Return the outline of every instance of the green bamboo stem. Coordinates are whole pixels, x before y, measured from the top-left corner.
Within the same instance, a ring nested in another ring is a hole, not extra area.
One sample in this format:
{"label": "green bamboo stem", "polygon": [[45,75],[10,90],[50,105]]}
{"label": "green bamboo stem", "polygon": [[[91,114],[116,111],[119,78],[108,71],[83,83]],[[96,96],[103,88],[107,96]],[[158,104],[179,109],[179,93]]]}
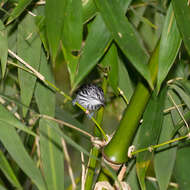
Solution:
{"label": "green bamboo stem", "polygon": [[[85,185],[85,190],[91,190],[92,188],[93,182],[95,171],[97,164],[97,159],[94,159],[99,156],[100,150],[98,147],[94,146],[91,150],[89,159],[88,168],[86,176]],[[103,119],[104,109],[104,107],[101,107],[98,112],[97,115],[96,120],[98,124],[101,124]],[[94,136],[95,136],[101,139],[102,138],[102,134],[100,130],[98,130],[100,129],[95,127],[94,130]],[[105,95],[107,91],[107,79],[105,76],[102,84],[102,88],[104,92]]]}
{"label": "green bamboo stem", "polygon": [[[136,131],[145,108],[151,94],[151,91],[149,87],[142,81],[140,81],[137,86],[135,91],[130,102],[118,127],[118,129],[113,137],[109,143],[104,149],[103,151],[104,155],[107,160],[118,164],[122,164],[128,160],[127,154],[129,146],[130,146]],[[159,46],[157,46],[151,58],[149,63],[149,67],[150,69],[152,82],[155,83],[158,67],[158,62]]]}

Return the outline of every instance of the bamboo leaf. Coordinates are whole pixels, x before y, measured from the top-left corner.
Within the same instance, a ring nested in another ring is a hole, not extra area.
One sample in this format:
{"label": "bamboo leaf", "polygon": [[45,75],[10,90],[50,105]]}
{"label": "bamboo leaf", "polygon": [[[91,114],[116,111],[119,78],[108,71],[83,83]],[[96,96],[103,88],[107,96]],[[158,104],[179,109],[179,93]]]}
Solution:
{"label": "bamboo leaf", "polygon": [[173,0],[172,3],[176,20],[178,27],[178,28],[180,32],[184,43],[187,50],[190,56],[190,30],[189,26],[190,20],[190,9],[188,4],[188,0],[183,0],[177,1],[179,0]]}
{"label": "bamboo leaf", "polygon": [[1,103],[0,106],[0,121],[4,122],[11,126],[19,129],[35,137],[37,135],[29,129],[17,119],[16,120],[16,116],[15,118],[12,113],[5,108]]}
{"label": "bamboo leaf", "polygon": [[174,84],[175,85],[170,85],[171,88],[175,91],[176,91],[176,92],[181,98],[190,110],[190,96],[183,91],[183,89]]}
{"label": "bamboo leaf", "polygon": [[179,189],[188,190],[190,185],[189,177],[190,175],[190,169],[189,162],[190,150],[189,141],[185,143],[181,143],[177,152],[176,159],[175,171],[174,172],[176,180],[179,185]]}
{"label": "bamboo leaf", "polygon": [[174,63],[175,59],[180,47],[181,43],[181,37],[179,32],[177,26],[173,11],[172,4],[170,4],[170,6],[168,9],[167,15],[165,21],[163,30],[161,38],[160,46],[159,59],[159,64],[157,82],[157,92],[159,92],[162,82],[163,82],[172,66]]}
{"label": "bamboo leaf", "polygon": [[108,74],[108,80],[116,95],[117,93],[118,95],[118,88],[117,90],[118,84],[118,58],[117,49],[114,43],[113,43],[106,54],[101,63],[103,67],[107,70]]}
{"label": "bamboo leaf", "polygon": [[0,168],[6,177],[15,188],[21,190],[23,189],[17,178],[17,177],[11,167],[9,163],[4,155],[2,151],[0,151]]}
{"label": "bamboo leaf", "polygon": [[[92,69],[97,63],[98,61],[103,55],[108,47],[110,42],[111,42],[111,35],[109,31],[107,31],[107,29],[100,15],[97,15],[92,25],[85,43],[84,49],[82,50],[82,54],[80,59],[79,62],[78,70],[73,87],[74,89],[84,78]],[[93,42],[97,41],[96,42],[96,43]]]}
{"label": "bamboo leaf", "polygon": [[[45,175],[44,176],[49,190],[53,190],[51,189],[57,190],[64,189],[64,164],[63,166],[64,160],[64,156],[62,150],[61,141],[61,137],[57,132],[56,130],[60,130],[58,126],[55,122],[51,121],[46,122],[48,121],[41,119],[39,124],[40,128],[40,146],[42,162],[43,170]],[[49,126],[49,123],[51,123],[51,126]]]}
{"label": "bamboo leaf", "polygon": [[[163,90],[157,99],[155,93],[153,93],[151,98],[148,104],[144,114],[143,117],[143,124],[141,125],[138,137],[139,137],[137,141],[137,149],[139,149],[151,146],[151,145],[155,145],[158,141],[162,125],[163,117],[163,112],[165,97],[166,89],[163,89]],[[137,162],[136,164],[137,174],[142,190],[146,190],[145,180],[146,172],[149,166],[151,159],[152,161],[153,154],[152,152],[144,151],[146,152],[142,152],[137,155]]]}
{"label": "bamboo leaf", "polygon": [[147,81],[152,88],[153,88],[153,86],[150,75],[150,72],[147,65],[149,57],[146,52],[143,48],[140,42],[137,34],[134,29],[125,16],[121,10],[122,10],[119,3],[114,0],[109,1],[109,2],[105,0],[104,1],[96,0],[96,4],[106,25],[110,31],[114,39],[117,43],[123,52],[128,58],[131,62],[131,63],[136,69]]}
{"label": "bamboo leaf", "polygon": [[7,35],[7,31],[4,26],[2,21],[0,19],[0,58],[1,64],[2,76],[4,77],[6,69],[7,58],[8,52],[8,42]]}
{"label": "bamboo leaf", "polygon": [[33,0],[19,0],[17,5],[13,10],[10,15],[9,20],[8,18],[7,24],[8,24],[14,20],[20,15],[21,15],[21,14],[25,9],[32,1]]}
{"label": "bamboo leaf", "polygon": [[15,129],[7,123],[0,121],[1,132],[0,135],[0,139],[11,156],[22,170],[26,173],[36,186],[41,190],[46,190],[46,186],[44,182],[41,174],[39,170],[36,166],[35,164],[28,154],[19,137]]}
{"label": "bamboo leaf", "polygon": [[[42,163],[44,174],[45,179],[49,190],[59,190],[64,188],[64,156],[62,151],[61,138],[60,134],[61,132],[58,133],[59,129],[58,125],[54,122],[52,121],[48,123],[45,119],[41,119],[39,124],[40,128],[39,127],[40,137],[40,150],[42,159]],[[55,93],[46,86],[39,82],[38,81],[36,87],[35,92],[35,96],[37,104],[41,114],[49,115],[50,116],[54,117],[55,107]],[[49,66],[46,59],[44,51],[42,49],[41,54],[41,59],[40,72],[48,81],[53,82],[53,76]],[[51,123],[52,127],[49,127],[49,123]]]}
{"label": "bamboo leaf", "polygon": [[[162,147],[164,148],[161,147],[157,149],[157,153],[155,154],[154,161],[155,170],[156,178],[157,178],[160,189],[165,190],[167,190],[172,175],[175,162],[177,147],[173,145],[175,144],[171,144],[169,145]],[[158,141],[159,144],[167,141],[170,140],[172,132],[174,128],[174,126],[170,112],[169,111],[164,117],[162,129],[160,136],[159,143]],[[173,106],[167,98],[165,108],[171,107]]]}
{"label": "bamboo leaf", "polygon": [[93,18],[93,16],[95,16],[97,9],[96,11],[96,6],[93,0],[89,0],[87,1],[83,1],[82,6],[82,17],[83,23],[85,23],[89,21],[89,20]]}
{"label": "bamboo leaf", "polygon": [[62,39],[63,45],[67,50],[72,51],[80,50],[82,41],[82,33],[83,29],[82,20],[82,5],[81,0],[67,0],[64,7],[64,10],[62,10],[64,13],[64,21],[63,26]]}
{"label": "bamboo leaf", "polygon": [[134,88],[131,81],[127,70],[124,64],[120,58],[119,63],[119,80],[118,87],[122,90],[128,101],[130,100],[134,91]]}
{"label": "bamboo leaf", "polygon": [[[36,27],[34,19],[31,15],[27,15],[18,26],[17,41],[17,50],[18,56],[22,58],[24,60],[35,69],[38,70],[40,62],[40,56],[41,42],[39,37],[36,31]],[[36,77],[25,71],[21,69],[18,69],[18,74],[19,82],[21,90],[21,101],[24,105],[29,106],[32,98],[36,81]],[[25,117],[27,113],[28,109],[25,107],[23,107],[23,116]]]}
{"label": "bamboo leaf", "polygon": [[[77,72],[74,85],[73,86],[73,90],[89,73],[95,66],[101,57],[103,56],[112,40],[112,37],[109,30],[107,28],[100,14],[97,14],[96,18],[94,20],[87,37],[84,48],[83,47],[82,53],[80,58]],[[121,9],[123,13],[126,11],[131,1],[132,0],[122,0],[120,2],[122,9]]]}
{"label": "bamboo leaf", "polygon": [[59,0],[54,1],[50,0],[48,0],[46,1],[45,10],[45,15],[46,31],[49,44],[50,51],[54,62],[55,60],[60,42],[61,38],[61,35],[63,27],[64,10],[65,2],[67,1]]}

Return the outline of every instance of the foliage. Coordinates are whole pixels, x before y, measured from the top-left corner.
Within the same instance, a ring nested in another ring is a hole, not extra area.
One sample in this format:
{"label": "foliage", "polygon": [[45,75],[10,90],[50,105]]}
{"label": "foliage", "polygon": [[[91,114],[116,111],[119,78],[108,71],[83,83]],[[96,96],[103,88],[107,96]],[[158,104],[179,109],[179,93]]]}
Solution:
{"label": "foliage", "polygon": [[[45,1],[19,0],[2,0],[0,4],[0,56],[1,70],[0,79],[1,83],[0,94],[0,189],[29,189],[50,190],[73,189],[92,189],[103,181],[108,183],[109,188],[121,188],[126,181],[132,189],[152,190],[189,189],[190,183],[189,177],[190,173],[189,159],[190,153],[189,133],[190,107],[189,57],[190,53],[190,6],[189,0],[164,0],[154,1],[146,0],[49,0]],[[78,88],[84,83],[94,83],[101,86],[104,91],[106,103],[104,107],[100,108],[90,120],[86,114],[86,110],[79,104],[73,105],[72,101]],[[124,165],[127,165],[125,175],[117,179],[118,174],[125,169]],[[136,147],[131,153],[131,145]]]}

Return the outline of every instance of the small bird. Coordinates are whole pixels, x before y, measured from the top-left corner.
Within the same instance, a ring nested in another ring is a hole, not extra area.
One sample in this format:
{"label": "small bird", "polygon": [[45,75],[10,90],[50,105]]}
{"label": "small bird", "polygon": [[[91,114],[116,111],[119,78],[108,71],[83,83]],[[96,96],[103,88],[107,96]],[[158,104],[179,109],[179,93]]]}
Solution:
{"label": "small bird", "polygon": [[104,93],[102,89],[94,84],[85,84],[87,85],[83,85],[77,92],[76,98],[73,100],[73,104],[75,104],[77,102],[86,109],[88,114],[89,114],[89,111],[94,111],[98,110],[101,106],[104,106]]}

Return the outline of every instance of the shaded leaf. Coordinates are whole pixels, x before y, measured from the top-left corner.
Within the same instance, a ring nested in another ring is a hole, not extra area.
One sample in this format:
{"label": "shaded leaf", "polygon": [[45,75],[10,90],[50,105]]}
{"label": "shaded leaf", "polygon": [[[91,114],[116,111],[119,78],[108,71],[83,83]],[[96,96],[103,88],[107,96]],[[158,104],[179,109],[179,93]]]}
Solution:
{"label": "shaded leaf", "polygon": [[190,151],[190,144],[188,140],[188,143],[182,143],[177,152],[176,161],[175,169],[174,173],[176,180],[179,185],[179,189],[186,190],[188,190],[190,186],[190,182],[189,178],[190,174],[190,167],[189,163]]}
{"label": "shaded leaf", "polygon": [[183,41],[187,50],[190,56],[190,29],[189,25],[190,21],[190,8],[188,4],[188,0],[173,0],[172,3],[176,20],[178,27],[179,30],[183,39]]}
{"label": "shaded leaf", "polygon": [[98,61],[103,55],[108,47],[110,42],[111,42],[111,35],[109,31],[107,29],[100,15],[97,15],[91,27],[85,43],[85,45],[82,51],[82,54],[79,61],[78,69],[73,88],[75,88],[84,78],[92,69],[97,63]]}
{"label": "shaded leaf", "polygon": [[17,177],[14,172],[9,163],[4,155],[2,151],[0,151],[0,168],[6,177],[15,188],[21,190],[22,188],[22,187],[17,178]]}
{"label": "shaded leaf", "polygon": [[18,3],[18,4],[13,10],[10,15],[9,20],[8,18],[7,24],[8,24],[17,18],[25,9],[32,1],[33,0],[19,0]]}
{"label": "shaded leaf", "polygon": [[[39,127],[40,137],[40,150],[44,175],[48,188],[50,190],[55,189],[53,190],[58,190],[63,189],[64,185],[64,156],[62,151],[61,138],[60,134],[61,132],[57,124],[53,121],[47,121],[43,119],[41,119],[39,124],[40,128]],[[40,113],[54,117],[55,107],[55,93],[46,86],[38,81],[36,87],[35,92],[35,96],[36,100]],[[44,51],[42,49],[41,53],[41,57],[40,72],[48,81],[53,82],[53,76],[51,71],[46,59]],[[49,127],[49,123],[51,123],[52,127]],[[60,131],[59,133],[56,131]]]}
{"label": "shaded leaf", "polygon": [[[64,155],[62,151],[61,141],[61,137],[57,132],[56,130],[59,130],[58,124],[52,121],[47,121],[43,119],[41,119],[39,124],[40,128],[39,130],[40,132],[40,146],[43,170],[45,175],[44,176],[49,190],[57,190],[64,189],[64,164],[63,166],[64,160]],[[48,126],[50,122],[52,127]]]}
{"label": "shaded leaf", "polygon": [[105,1],[95,0],[96,4],[106,25],[110,31],[113,37],[123,52],[129,59],[131,63],[136,69],[147,81],[152,88],[153,88],[152,81],[151,82],[150,72],[147,64],[148,62],[149,57],[146,52],[143,48],[139,40],[138,36],[136,32],[132,26],[125,17],[121,10],[120,4],[114,0],[108,1],[110,2],[103,0]]}
{"label": "shaded leaf", "polygon": [[160,43],[159,62],[158,74],[157,81],[157,92],[159,92],[162,82],[163,82],[172,66],[174,63],[175,59],[180,47],[181,43],[181,37],[179,32],[177,26],[173,11],[172,4],[170,4],[170,6],[168,9],[167,15],[165,21],[162,34]]}
{"label": "shaded leaf", "polygon": [[[36,27],[34,19],[34,17],[30,15],[27,15],[18,26],[17,41],[17,52],[18,56],[22,58],[24,60],[35,69],[38,70],[40,62],[40,56],[41,42],[39,37],[36,31]],[[21,101],[24,105],[29,106],[32,98],[35,85],[36,81],[36,77],[33,75],[21,69],[18,69],[18,74],[19,82],[21,90]],[[27,113],[28,109],[25,107],[23,107],[23,116],[25,117]]]}
{"label": "shaded leaf", "polygon": [[15,118],[17,117],[13,116],[13,114],[9,111],[1,104],[0,105],[0,121],[4,122],[8,124],[13,127],[17,128],[33,136],[36,136],[36,134],[29,129],[17,119]]}
{"label": "shaded leaf", "polygon": [[27,152],[21,141],[21,140],[16,131],[13,127],[6,123],[2,121],[0,121],[0,129],[1,127],[0,139],[11,156],[22,170],[26,173],[36,186],[41,190],[46,190],[46,186],[44,182],[41,174],[39,169],[36,166],[36,165],[30,157]]}
{"label": "shaded leaf", "polygon": [[1,66],[2,74],[3,78],[6,70],[7,59],[8,51],[8,42],[7,35],[7,31],[4,26],[1,20],[0,21],[0,56]]}
{"label": "shaded leaf", "polygon": [[[158,148],[154,158],[154,162],[156,178],[157,178],[160,189],[165,190],[167,190],[172,175],[175,162],[177,147],[173,145],[176,145],[174,144],[170,144],[163,147]],[[165,142],[171,139],[171,135],[174,128],[174,124],[172,120],[172,118],[170,112],[164,115],[163,125],[158,144]],[[165,108],[171,107],[173,106],[167,98]]]}
{"label": "shaded leaf", "polygon": [[59,0],[54,1],[50,0],[48,0],[46,1],[45,10],[45,15],[46,31],[49,44],[50,51],[53,59],[55,62],[55,60],[60,42],[61,38],[61,35],[63,27],[64,10],[65,2],[67,1]]}
{"label": "shaded leaf", "polygon": [[130,97],[131,98],[134,91],[134,88],[131,81],[127,70],[124,64],[120,58],[119,61],[119,65],[118,63],[119,69],[119,80],[118,87],[122,90],[128,101],[130,101]]}
{"label": "shaded leaf", "polygon": [[113,43],[109,49],[105,56],[101,62],[102,66],[107,70],[108,74],[108,80],[116,95],[117,93],[118,95],[118,88],[117,90],[118,84],[118,58],[117,49],[114,43]]}
{"label": "shaded leaf", "polygon": [[[137,142],[137,149],[145,148],[150,146],[153,145],[157,144],[161,129],[162,125],[163,117],[163,110],[165,98],[166,90],[165,88],[157,98],[154,91],[154,93],[153,93],[143,116],[143,124],[141,125]],[[136,166],[138,178],[141,186],[142,190],[146,190],[145,180],[146,172],[152,159],[154,153],[147,151],[144,152],[142,152],[137,155],[137,161]]]}

